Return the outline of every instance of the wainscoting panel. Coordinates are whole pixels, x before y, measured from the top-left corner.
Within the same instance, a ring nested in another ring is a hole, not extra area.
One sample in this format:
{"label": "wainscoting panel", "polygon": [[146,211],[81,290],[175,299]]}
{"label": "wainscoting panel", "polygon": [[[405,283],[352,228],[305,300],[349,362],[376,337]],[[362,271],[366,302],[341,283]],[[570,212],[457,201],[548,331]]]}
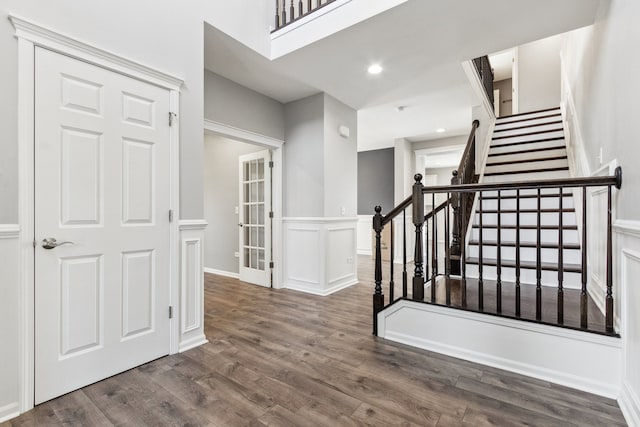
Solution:
{"label": "wainscoting panel", "polygon": [[339,290],[357,283],[357,234],[358,218],[283,218],[285,236],[284,241],[284,287],[317,295],[328,295]]}
{"label": "wainscoting panel", "polygon": [[357,255],[365,255],[372,256],[372,222],[373,214],[369,215],[358,215],[357,230]]}
{"label": "wainscoting panel", "polygon": [[180,295],[179,320],[180,324],[179,331],[179,351],[182,352],[207,342],[204,332],[204,268],[203,264],[204,238],[204,230],[207,225],[206,221],[180,221]]}
{"label": "wainscoting panel", "polygon": [[20,374],[21,370],[20,351],[20,310],[21,305],[20,282],[20,263],[19,226],[14,224],[0,224],[0,282],[0,326],[0,362],[0,413],[0,423],[16,416],[20,413],[19,403],[20,399]]}

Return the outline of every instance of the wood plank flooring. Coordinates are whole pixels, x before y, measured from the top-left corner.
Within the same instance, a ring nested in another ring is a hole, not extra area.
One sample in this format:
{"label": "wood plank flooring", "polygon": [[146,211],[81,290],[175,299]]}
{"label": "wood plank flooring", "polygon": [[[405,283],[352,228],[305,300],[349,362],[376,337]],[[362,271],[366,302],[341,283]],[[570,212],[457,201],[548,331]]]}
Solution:
{"label": "wood plank flooring", "polygon": [[40,405],[33,410],[1,426],[32,426],[55,425],[84,426],[366,426],[607,426],[626,425],[615,401],[530,378],[389,342],[371,335],[372,262],[367,257],[358,257],[361,283],[328,297],[317,297],[289,290],[270,290],[215,275],[205,275],[205,319],[208,344],[184,353],[163,358]]}

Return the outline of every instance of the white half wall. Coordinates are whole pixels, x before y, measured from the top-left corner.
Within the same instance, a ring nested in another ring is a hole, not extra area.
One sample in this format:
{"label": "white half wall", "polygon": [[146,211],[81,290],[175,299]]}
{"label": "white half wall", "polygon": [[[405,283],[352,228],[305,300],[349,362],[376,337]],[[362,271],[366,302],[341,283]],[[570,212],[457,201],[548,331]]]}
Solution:
{"label": "white half wall", "polygon": [[620,391],[622,359],[622,339],[548,326],[404,300],[400,301],[378,314],[378,329],[380,337],[416,347],[564,385],[611,398],[617,398]]}
{"label": "white half wall", "polygon": [[0,341],[3,345],[0,345],[0,372],[0,423],[20,414],[20,375],[22,363],[20,359],[21,329],[15,320],[20,318],[19,309],[21,305],[20,280],[20,252],[19,233],[20,229],[17,224],[0,224],[0,279]]}
{"label": "white half wall", "polygon": [[180,233],[180,294],[178,300],[180,305],[179,334],[179,353],[203,344],[207,342],[204,331],[204,268],[203,264],[204,254],[204,231],[207,225],[206,220],[184,220],[179,223]]}
{"label": "white half wall", "polygon": [[357,228],[357,255],[366,255],[371,256],[373,252],[372,243],[372,221],[373,215],[358,215]]}
{"label": "white half wall", "polygon": [[357,272],[357,218],[290,218],[283,218],[284,240],[284,288],[325,296],[358,283]]}

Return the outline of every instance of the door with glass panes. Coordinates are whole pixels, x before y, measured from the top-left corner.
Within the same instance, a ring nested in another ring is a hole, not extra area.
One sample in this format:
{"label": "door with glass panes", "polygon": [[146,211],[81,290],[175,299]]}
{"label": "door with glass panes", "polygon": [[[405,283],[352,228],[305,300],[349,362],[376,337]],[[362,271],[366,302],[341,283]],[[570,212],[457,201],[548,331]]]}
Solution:
{"label": "door with glass panes", "polygon": [[269,167],[271,154],[269,150],[239,156],[239,180],[240,184],[239,193],[239,272],[240,280],[258,285],[269,287],[271,283],[271,271],[270,267],[271,255],[271,168]]}

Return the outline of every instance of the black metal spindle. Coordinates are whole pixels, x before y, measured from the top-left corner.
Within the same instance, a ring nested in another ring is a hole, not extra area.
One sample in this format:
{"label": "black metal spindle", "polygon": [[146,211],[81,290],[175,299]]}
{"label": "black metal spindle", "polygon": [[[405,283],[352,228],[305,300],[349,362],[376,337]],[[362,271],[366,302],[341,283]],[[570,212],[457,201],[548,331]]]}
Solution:
{"label": "black metal spindle", "polygon": [[406,245],[407,247],[406,224],[406,209],[403,209],[403,268],[402,278],[403,288],[403,298],[407,298],[408,294],[407,267],[406,269],[407,261],[407,250]]}
{"label": "black metal spindle", "polygon": [[451,270],[450,265],[451,261],[450,246],[449,247],[450,239],[449,235],[450,231],[450,203],[451,197],[450,193],[446,193],[447,201],[445,212],[445,225],[444,223],[445,231],[444,230],[445,238],[445,277],[446,299],[446,305],[449,306],[451,305],[451,289],[450,282]]}
{"label": "black metal spindle", "polygon": [[564,295],[563,284],[564,262],[563,258],[564,254],[564,235],[563,227],[564,229],[563,212],[563,195],[564,191],[561,187],[559,190],[559,213],[558,236],[558,283],[557,306],[557,320],[558,324],[564,324]]}
{"label": "black metal spindle", "polygon": [[542,317],[542,279],[541,246],[541,191],[538,187],[537,192],[537,223],[536,230],[537,234],[536,243],[536,320],[540,321]]}
{"label": "black metal spindle", "polygon": [[[464,309],[467,305],[467,297],[466,274],[466,229],[460,228],[460,254],[461,292],[461,304]],[[461,204],[460,212],[461,212],[463,216],[466,208],[466,193],[458,193],[458,199]]]}
{"label": "black metal spindle", "polygon": [[394,222],[393,218],[390,222],[390,271],[389,294],[389,301],[392,302],[394,301],[394,285],[395,287],[394,280],[394,248],[395,244],[394,237]]}
{"label": "black metal spindle", "polygon": [[415,244],[414,261],[415,267],[412,290],[413,300],[423,301],[424,297],[424,286],[422,248],[422,229],[424,221],[424,201],[422,179],[422,174],[416,174],[414,177],[415,182],[413,186],[412,200],[413,206],[413,220],[415,227],[415,235],[416,233]]}
{"label": "black metal spindle", "polygon": [[279,0],[276,0],[275,3],[275,27],[276,29],[280,28],[280,24],[279,7]]}
{"label": "black metal spindle", "polygon": [[587,284],[587,191],[586,187],[583,187],[582,198],[582,245],[581,280],[580,309],[581,327],[586,329],[588,326]]}
{"label": "black metal spindle", "polygon": [[283,26],[287,24],[287,19],[286,4],[286,0],[282,0],[281,20],[281,26]]}
{"label": "black metal spindle", "polygon": [[606,288],[605,311],[605,317],[606,333],[614,333],[614,304],[612,292],[613,273],[612,268],[612,191],[612,187],[608,185],[607,200],[607,248],[606,257],[607,255],[606,264]]}
{"label": "black metal spindle", "polygon": [[312,0],[308,0],[307,5],[307,13],[311,12],[312,10]]}
{"label": "black metal spindle", "polygon": [[502,270],[501,233],[502,224],[501,221],[501,192],[502,191],[498,190],[497,195],[497,244],[496,248],[497,252],[497,262],[496,271],[497,277],[496,288],[497,296],[496,303],[496,307],[497,313],[502,313]]}
{"label": "black metal spindle", "polygon": [[373,218],[373,228],[375,232],[375,290],[373,296],[373,334],[377,336],[377,315],[382,309],[384,305],[384,296],[382,292],[382,269],[381,246],[381,232],[383,227],[382,223],[383,219],[381,212],[382,210],[380,206],[375,206],[375,214]]}
{"label": "black metal spindle", "polygon": [[479,208],[479,231],[478,254],[478,307],[479,311],[483,311],[483,202],[482,191],[480,191],[479,196],[479,200],[478,204]]}
{"label": "black metal spindle", "polygon": [[519,188],[516,192],[516,219],[515,252],[516,261],[515,276],[516,280],[515,289],[515,313],[516,317],[521,317],[521,294],[520,271],[520,203],[520,192]]}
{"label": "black metal spindle", "polygon": [[292,21],[296,18],[295,17],[294,0],[291,0],[290,5],[290,21]]}
{"label": "black metal spindle", "polygon": [[299,0],[298,7],[298,18],[304,15],[303,4],[302,0]]}
{"label": "black metal spindle", "polygon": [[437,257],[437,215],[435,211],[435,193],[432,193],[432,212],[433,214],[431,219],[432,223],[432,262],[431,269],[432,267],[431,286],[431,302],[436,304],[436,287],[438,258]]}

